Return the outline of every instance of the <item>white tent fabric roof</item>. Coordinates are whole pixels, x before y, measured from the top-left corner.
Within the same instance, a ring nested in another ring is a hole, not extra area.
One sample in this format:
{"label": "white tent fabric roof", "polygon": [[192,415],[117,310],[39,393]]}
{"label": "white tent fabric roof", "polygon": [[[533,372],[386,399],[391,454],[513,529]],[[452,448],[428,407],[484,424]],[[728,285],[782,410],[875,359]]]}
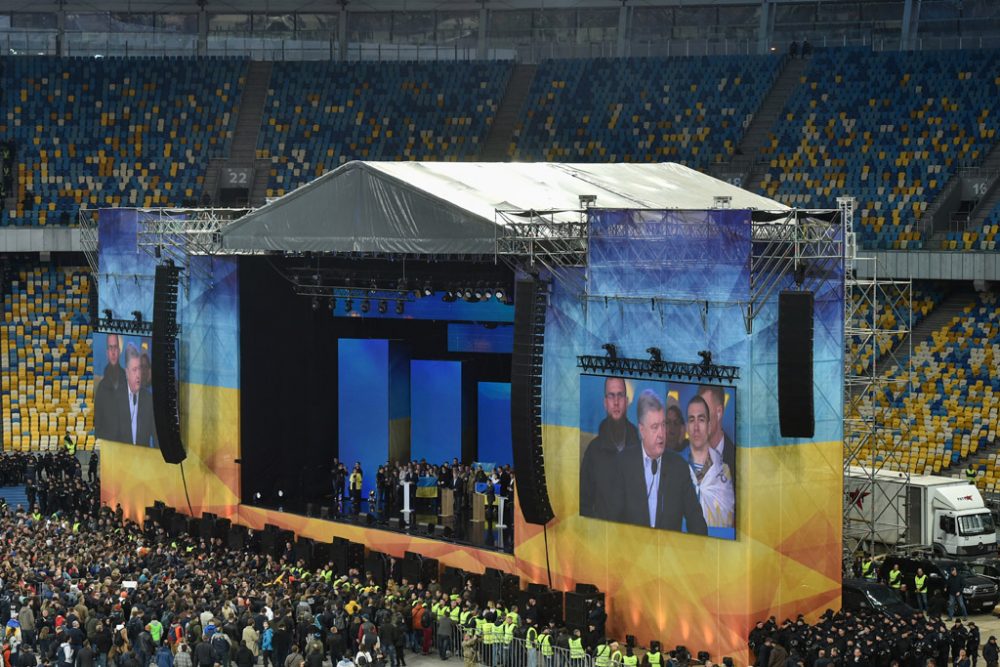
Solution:
{"label": "white tent fabric roof", "polygon": [[384,252],[414,254],[491,254],[494,250],[496,226],[504,224],[495,211],[561,211],[566,220],[577,220],[581,195],[595,195],[597,209],[678,209],[701,210],[712,208],[716,196],[731,196],[731,208],[784,211],[786,206],[675,163],[643,164],[477,163],[403,162],[354,162],[344,165],[235,221],[222,232],[222,248],[237,251],[338,252]]}

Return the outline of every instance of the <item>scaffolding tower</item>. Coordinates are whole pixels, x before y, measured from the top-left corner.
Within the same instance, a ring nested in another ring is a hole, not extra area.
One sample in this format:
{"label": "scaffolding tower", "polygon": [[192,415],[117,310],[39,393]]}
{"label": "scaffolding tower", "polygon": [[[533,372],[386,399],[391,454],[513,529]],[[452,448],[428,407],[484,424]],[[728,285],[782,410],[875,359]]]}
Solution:
{"label": "scaffolding tower", "polygon": [[[911,382],[912,281],[881,278],[875,256],[858,256],[854,233],[854,198],[843,197],[837,200],[847,229],[845,269],[844,371],[844,469],[843,536],[845,564],[861,553],[873,553],[886,534],[906,534],[907,517],[906,498],[898,489],[908,486],[910,474],[909,454],[911,443],[909,419],[889,416],[885,403],[909,389]],[[866,262],[866,278],[858,278],[856,268]]]}

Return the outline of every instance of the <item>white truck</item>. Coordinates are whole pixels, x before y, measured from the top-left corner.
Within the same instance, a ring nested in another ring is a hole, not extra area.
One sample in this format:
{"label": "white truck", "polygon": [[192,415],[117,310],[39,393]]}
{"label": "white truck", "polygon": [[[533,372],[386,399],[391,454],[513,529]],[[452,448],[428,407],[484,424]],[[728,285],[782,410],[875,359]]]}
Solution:
{"label": "white truck", "polygon": [[844,491],[849,508],[845,515],[845,533],[868,532],[873,525],[876,541],[891,547],[903,545],[920,545],[931,547],[936,554],[954,556],[980,556],[996,553],[997,536],[993,517],[977,488],[964,479],[927,475],[906,475],[895,471],[881,470],[875,473],[876,484],[869,484],[872,477],[864,468],[850,467],[845,480]]}

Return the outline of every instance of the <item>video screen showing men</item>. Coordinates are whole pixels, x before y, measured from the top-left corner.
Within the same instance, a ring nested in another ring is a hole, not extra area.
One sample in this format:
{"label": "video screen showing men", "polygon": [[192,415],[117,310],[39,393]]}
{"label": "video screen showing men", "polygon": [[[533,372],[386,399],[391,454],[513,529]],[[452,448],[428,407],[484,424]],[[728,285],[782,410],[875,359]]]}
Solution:
{"label": "video screen showing men", "polygon": [[735,540],[735,443],[729,434],[735,431],[735,392],[733,388],[594,376],[581,376],[581,426],[580,516]]}
{"label": "video screen showing men", "polygon": [[95,436],[100,439],[149,447],[158,447],[153,411],[149,354],[150,343],[148,338],[128,337],[117,334],[109,334],[102,339],[95,337],[95,358],[101,358],[101,348],[106,362],[103,375],[98,382],[95,392]]}

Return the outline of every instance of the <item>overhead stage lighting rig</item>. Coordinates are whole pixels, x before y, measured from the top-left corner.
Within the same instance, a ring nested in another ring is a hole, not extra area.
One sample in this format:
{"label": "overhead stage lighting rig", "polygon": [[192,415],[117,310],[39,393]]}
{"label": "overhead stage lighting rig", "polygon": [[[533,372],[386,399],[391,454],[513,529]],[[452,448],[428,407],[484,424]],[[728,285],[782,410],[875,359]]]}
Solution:
{"label": "overhead stage lighting rig", "polygon": [[152,322],[143,321],[142,315],[140,311],[133,311],[131,319],[116,319],[111,309],[105,309],[103,312],[104,317],[97,320],[95,331],[99,333],[110,334],[135,335],[147,337],[152,336]]}
{"label": "overhead stage lighting rig", "polygon": [[[609,354],[603,355],[586,355],[578,356],[578,365],[584,372],[593,374],[680,380],[694,382],[707,382],[732,383],[739,378],[739,367],[718,365],[709,362],[693,363],[670,361],[663,361],[659,348],[651,347],[647,351],[651,357],[647,359],[625,358]],[[609,343],[602,347],[614,349],[614,345]]]}

